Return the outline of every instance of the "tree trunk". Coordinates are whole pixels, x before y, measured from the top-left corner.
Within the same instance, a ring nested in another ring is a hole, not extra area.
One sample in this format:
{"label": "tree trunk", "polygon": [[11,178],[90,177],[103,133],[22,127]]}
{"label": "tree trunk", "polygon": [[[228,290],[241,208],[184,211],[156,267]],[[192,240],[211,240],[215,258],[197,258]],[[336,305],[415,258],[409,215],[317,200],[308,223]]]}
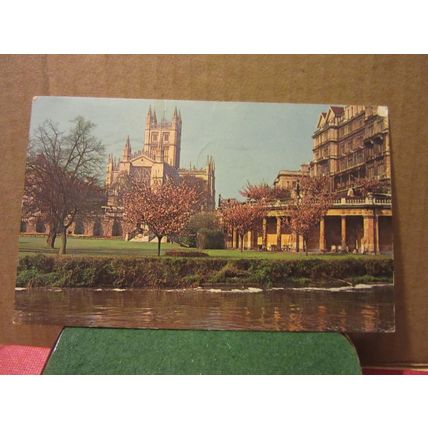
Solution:
{"label": "tree trunk", "polygon": [[55,247],[55,243],[57,232],[57,230],[56,225],[51,224],[50,226],[49,233],[47,239],[47,245],[48,247],[53,249]]}
{"label": "tree trunk", "polygon": [[244,235],[240,235],[240,251],[243,252],[243,251]]}
{"label": "tree trunk", "polygon": [[61,245],[59,250],[59,254],[61,255],[65,255],[66,253],[67,235],[67,228],[65,227],[62,228],[61,237]]}
{"label": "tree trunk", "polygon": [[158,236],[157,254],[159,257],[161,253],[160,254],[161,250],[161,242],[162,236]]}
{"label": "tree trunk", "polygon": [[308,256],[308,249],[307,242],[307,238],[304,237],[303,240],[305,252],[305,255]]}
{"label": "tree trunk", "polygon": [[300,238],[299,234],[296,233],[296,252],[299,252],[300,248],[298,247],[300,247],[299,240],[300,242]]}

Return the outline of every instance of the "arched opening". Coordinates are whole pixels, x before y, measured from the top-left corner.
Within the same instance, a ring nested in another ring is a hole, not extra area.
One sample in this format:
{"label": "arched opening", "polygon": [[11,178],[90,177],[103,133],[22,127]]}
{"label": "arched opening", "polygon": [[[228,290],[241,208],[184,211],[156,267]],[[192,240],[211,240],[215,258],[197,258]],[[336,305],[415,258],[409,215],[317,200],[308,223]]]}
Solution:
{"label": "arched opening", "polygon": [[36,233],[45,233],[46,231],[45,225],[42,221],[38,220],[36,224]]}
{"label": "arched opening", "polygon": [[84,233],[84,226],[82,220],[79,219],[75,221],[74,230],[74,234],[77,235],[83,235]]}
{"label": "arched opening", "polygon": [[115,220],[113,223],[112,228],[112,236],[122,236],[122,227],[119,221]]}
{"label": "arched opening", "polygon": [[98,220],[97,219],[94,223],[93,230],[93,236],[96,237],[101,237],[103,234],[102,226],[100,221]]}
{"label": "arched opening", "polygon": [[20,226],[20,232],[23,233],[27,232],[27,223],[23,221],[21,221]]}

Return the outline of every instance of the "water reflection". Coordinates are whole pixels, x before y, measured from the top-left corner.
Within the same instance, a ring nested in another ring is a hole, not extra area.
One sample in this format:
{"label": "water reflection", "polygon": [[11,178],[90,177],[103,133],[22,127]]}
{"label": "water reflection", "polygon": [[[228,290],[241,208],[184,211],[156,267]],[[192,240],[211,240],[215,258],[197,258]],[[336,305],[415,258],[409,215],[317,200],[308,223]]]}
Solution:
{"label": "water reflection", "polygon": [[385,286],[349,292],[282,290],[274,290],[255,293],[211,292],[203,290],[128,290],[121,292],[111,290],[75,289],[52,290],[40,289],[32,289],[16,292],[16,322],[26,323],[123,327],[225,329],[248,330],[311,331],[340,331],[359,332],[392,331],[394,326],[393,287]]}

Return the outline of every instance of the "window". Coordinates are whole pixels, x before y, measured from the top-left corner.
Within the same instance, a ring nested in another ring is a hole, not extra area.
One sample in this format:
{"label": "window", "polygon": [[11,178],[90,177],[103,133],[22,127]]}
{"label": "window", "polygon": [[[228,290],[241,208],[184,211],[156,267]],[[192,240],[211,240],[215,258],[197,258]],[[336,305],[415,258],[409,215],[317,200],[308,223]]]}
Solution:
{"label": "window", "polygon": [[169,134],[168,132],[164,132],[163,135],[163,140],[164,142],[168,142],[169,140]]}
{"label": "window", "polygon": [[153,133],[152,133],[151,137],[151,141],[153,142],[157,142],[158,140],[158,134],[159,133],[155,132]]}

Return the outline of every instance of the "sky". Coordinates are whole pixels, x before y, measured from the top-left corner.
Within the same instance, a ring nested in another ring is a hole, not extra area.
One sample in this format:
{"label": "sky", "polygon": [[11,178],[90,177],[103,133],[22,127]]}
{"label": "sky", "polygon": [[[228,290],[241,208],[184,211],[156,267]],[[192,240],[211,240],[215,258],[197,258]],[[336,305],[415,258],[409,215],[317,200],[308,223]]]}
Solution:
{"label": "sky", "polygon": [[248,181],[253,184],[264,182],[272,184],[279,171],[283,169],[298,169],[300,164],[309,162],[312,158],[312,134],[315,129],[320,112],[328,110],[328,105],[271,103],[229,102],[167,100],[121,99],[65,97],[35,97],[33,101],[30,129],[30,134],[48,118],[57,124],[64,132],[71,127],[70,121],[80,115],[96,124],[93,134],[104,142],[106,149],[106,159],[109,152],[121,158],[126,138],[129,136],[133,152],[142,149],[144,140],[145,118],[150,105],[155,108],[159,121],[165,113],[166,120],[170,120],[175,106],[182,112],[181,167],[188,168],[190,164],[204,168],[208,154],[213,156],[215,163],[216,199],[220,193],[223,198],[241,198],[239,192]]}

